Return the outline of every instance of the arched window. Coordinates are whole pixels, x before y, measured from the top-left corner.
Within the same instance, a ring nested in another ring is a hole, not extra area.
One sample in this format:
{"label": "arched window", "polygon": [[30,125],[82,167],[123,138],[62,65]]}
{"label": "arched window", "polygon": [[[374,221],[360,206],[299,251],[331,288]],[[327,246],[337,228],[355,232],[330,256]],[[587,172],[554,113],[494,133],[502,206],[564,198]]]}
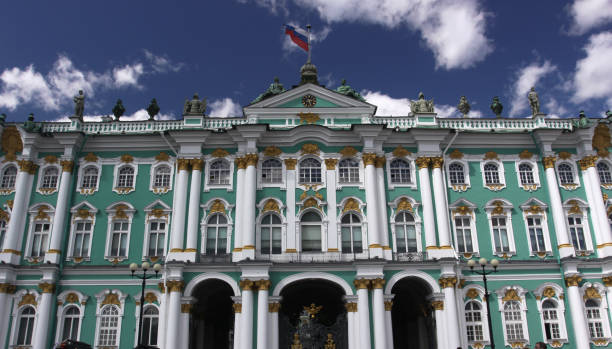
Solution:
{"label": "arched window", "polygon": [[609,166],[604,162],[599,162],[597,165],[597,170],[601,184],[612,184],[612,174],[611,174]]}
{"label": "arched window", "polygon": [[111,241],[110,251],[109,256],[116,257],[127,257],[127,250],[129,230],[129,221],[125,220],[116,220],[112,222]]}
{"label": "arched window", "polygon": [[321,163],[316,159],[312,158],[308,158],[300,161],[300,167],[299,171],[300,171],[299,183],[322,183],[321,170]]}
{"label": "arched window", "polygon": [[72,254],[73,257],[89,257],[89,250],[92,231],[92,220],[78,220],[74,226],[74,242]]}
{"label": "arched window", "polygon": [[407,161],[400,159],[394,159],[390,165],[390,172],[391,182],[400,184],[411,183],[410,165]]}
{"label": "arched window", "polygon": [[261,223],[261,250],[260,248],[262,254],[281,254],[281,248],[282,222],[278,215],[272,213],[268,213],[262,218]]}
{"label": "arched window", "polygon": [[591,339],[596,339],[603,338],[604,336],[603,320],[602,319],[601,312],[599,304],[596,300],[592,299],[588,299],[585,303],[586,312],[588,324],[589,332]]}
{"label": "arched window", "polygon": [[473,301],[469,301],[465,306],[466,329],[468,342],[472,343],[484,340],[484,335],[482,319],[481,306],[479,302]]}
{"label": "arched window", "polygon": [[65,310],[64,315],[62,333],[61,341],[69,339],[77,342],[80,323],[80,310],[75,306],[70,306]]}
{"label": "arched window", "polygon": [[416,229],[415,220],[412,214],[406,211],[402,211],[397,214],[395,219],[396,244],[398,253],[413,253],[418,251],[417,245],[418,243],[416,235]]}
{"label": "arched window", "polygon": [[465,183],[465,179],[464,168],[462,164],[456,162],[449,165],[449,175],[450,183],[454,185],[466,184]]}
{"label": "arched window", "polygon": [[574,246],[575,250],[580,251],[586,251],[588,250],[585,237],[585,233],[583,223],[583,217],[579,215],[571,215],[567,217],[568,221],[568,225],[573,246]]}
{"label": "arched window", "polygon": [[148,248],[147,257],[162,257],[164,252],[166,229],[166,220],[151,220],[149,223],[149,231]]}
{"label": "arched window", "polygon": [[357,183],[360,181],[359,174],[359,164],[356,160],[351,158],[340,160],[339,165],[339,183]]}
{"label": "arched window", "polygon": [[458,252],[465,253],[469,253],[474,252],[472,236],[471,229],[471,216],[462,216],[460,217],[455,217],[454,220],[458,246]]}
{"label": "arched window", "polygon": [[4,248],[4,242],[6,234],[7,228],[7,224],[6,220],[0,220],[0,250],[3,250]]}
{"label": "arched window", "polygon": [[209,184],[214,185],[225,185],[230,183],[230,166],[228,162],[224,160],[220,159],[212,162],[209,169]]}
{"label": "arched window", "polygon": [[572,166],[566,163],[563,163],[558,166],[558,171],[559,179],[561,184],[574,184],[574,175]]}
{"label": "arched window", "polygon": [[35,221],[32,234],[32,243],[30,255],[32,257],[44,257],[46,251],[48,247],[48,243],[50,232],[51,223],[44,221]]}
{"label": "arched window", "polygon": [[498,167],[496,164],[492,163],[488,163],[484,165],[485,184],[488,185],[500,184],[500,178],[499,174]]}
{"label": "arched window", "polygon": [[495,247],[495,252],[506,252],[510,251],[510,244],[508,236],[507,216],[491,216],[491,222],[494,239]]}
{"label": "arched window", "polygon": [[360,219],[356,214],[352,213],[348,213],[342,217],[341,222],[342,253],[359,253],[363,252],[363,248],[361,227],[361,223]]}
{"label": "arched window", "polygon": [[276,159],[268,159],[263,161],[261,169],[261,179],[262,183],[282,183],[282,164],[280,160]]}
{"label": "arched window", "polygon": [[101,309],[100,314],[100,322],[98,332],[98,346],[103,347],[118,347],[120,333],[119,332],[119,308],[115,305],[106,305]]}
{"label": "arched window", "polygon": [[513,341],[517,341],[525,339],[522,316],[522,312],[520,304],[518,301],[509,301],[504,304],[504,314],[506,336],[508,342]]}
{"label": "arched window", "polygon": [[3,189],[12,189],[16,186],[15,185],[17,174],[17,169],[16,167],[11,165],[5,168],[2,174],[2,180],[1,178],[0,188]]}
{"label": "arched window", "polygon": [[154,183],[153,187],[156,188],[169,188],[170,186],[171,172],[171,168],[166,165],[162,165],[155,168]]}
{"label": "arched window", "polygon": [[143,344],[151,346],[157,346],[158,336],[159,310],[154,306],[150,305],[145,307],[144,311],[143,320],[143,325],[142,334]]}
{"label": "arched window", "polygon": [[561,329],[559,321],[559,316],[556,303],[549,299],[542,302],[542,316],[544,325],[545,335],[545,340],[556,340],[561,338]]}
{"label": "arched window", "polygon": [[58,180],[58,169],[55,167],[47,167],[44,172],[43,175],[41,183],[41,188],[45,189],[56,188]]}
{"label": "arched window", "polygon": [[531,185],[535,184],[534,174],[533,173],[533,169],[531,165],[525,163],[521,163],[519,166],[519,171],[520,181],[522,185]]}
{"label": "arched window", "polygon": [[117,187],[122,188],[130,188],[134,186],[134,168],[131,166],[126,165],[126,166],[121,167],[118,172],[118,174]]}
{"label": "arched window", "polygon": [[216,213],[208,218],[206,232],[206,247],[205,245],[206,254],[211,255],[227,254],[228,223],[227,218],[222,213]]}
{"label": "arched window", "polygon": [[18,328],[16,346],[30,346],[32,343],[32,337],[36,313],[34,308],[30,306],[25,306],[19,314]]}
{"label": "arched window", "polygon": [[94,188],[97,186],[98,176],[98,169],[94,166],[89,166],[84,168],[82,173],[81,188],[85,189],[89,189]]}
{"label": "arched window", "polygon": [[302,252],[308,252],[321,251],[322,247],[321,236],[321,217],[317,213],[313,212],[306,212],[302,217],[300,223],[301,240]]}

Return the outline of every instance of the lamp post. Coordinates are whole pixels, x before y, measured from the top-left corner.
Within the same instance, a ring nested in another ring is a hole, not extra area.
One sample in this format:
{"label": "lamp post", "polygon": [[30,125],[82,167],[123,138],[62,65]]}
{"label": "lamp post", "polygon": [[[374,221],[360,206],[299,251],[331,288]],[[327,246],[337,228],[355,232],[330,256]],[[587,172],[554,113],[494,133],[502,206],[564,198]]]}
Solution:
{"label": "lamp post", "polygon": [[135,274],[139,267],[136,263],[131,263],[129,267],[131,272],[131,277],[136,277],[142,280],[140,307],[140,313],[137,345],[136,349],[142,349],[155,348],[148,345],[144,345],[142,342],[143,315],[144,307],[145,290],[146,280],[152,278],[157,278],[159,273],[162,268],[160,264],[154,264],[152,269],[156,273],[154,274],[147,275],[147,272],[151,267],[150,263],[146,262],[143,262],[140,267],[142,270],[142,274]]}
{"label": "lamp post", "polygon": [[492,326],[490,307],[489,300],[489,294],[487,284],[487,275],[494,273],[498,271],[499,261],[496,259],[491,259],[490,264],[493,268],[493,270],[486,270],[485,267],[489,263],[486,258],[481,258],[478,262],[482,269],[482,271],[474,270],[474,268],[476,265],[476,261],[472,259],[467,263],[470,268],[471,272],[477,274],[482,275],[483,279],[484,286],[485,292],[485,298],[487,310],[487,317],[489,330],[490,344],[491,349],[495,349]]}

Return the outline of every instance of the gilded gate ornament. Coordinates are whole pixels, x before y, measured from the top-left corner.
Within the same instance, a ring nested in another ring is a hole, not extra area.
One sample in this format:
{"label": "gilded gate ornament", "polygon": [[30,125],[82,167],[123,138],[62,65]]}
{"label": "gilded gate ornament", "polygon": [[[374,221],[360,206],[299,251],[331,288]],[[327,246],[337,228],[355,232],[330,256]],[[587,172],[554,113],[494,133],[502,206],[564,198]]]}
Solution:
{"label": "gilded gate ornament", "polygon": [[611,141],[610,131],[607,125],[603,123],[599,123],[595,129],[594,134],[592,140],[592,144],[593,148],[597,149],[597,152],[600,157],[607,157],[609,153],[608,147],[612,146]]}
{"label": "gilded gate ornament", "polygon": [[5,161],[16,161],[16,153],[23,151],[23,143],[20,136],[19,132],[15,126],[8,126],[4,128],[2,135],[2,150],[5,154]]}
{"label": "gilded gate ornament", "polygon": [[310,306],[303,306],[304,311],[305,311],[309,314],[311,318],[315,318],[316,315],[322,310],[323,306],[317,306],[313,303],[311,303]]}
{"label": "gilded gate ornament", "polygon": [[303,349],[302,345],[300,342],[299,334],[296,332],[294,335],[293,342],[290,349]]}
{"label": "gilded gate ornament", "polygon": [[325,344],[324,349],[336,349],[336,345],[334,343],[333,337],[331,333],[328,333],[327,335],[327,339]]}

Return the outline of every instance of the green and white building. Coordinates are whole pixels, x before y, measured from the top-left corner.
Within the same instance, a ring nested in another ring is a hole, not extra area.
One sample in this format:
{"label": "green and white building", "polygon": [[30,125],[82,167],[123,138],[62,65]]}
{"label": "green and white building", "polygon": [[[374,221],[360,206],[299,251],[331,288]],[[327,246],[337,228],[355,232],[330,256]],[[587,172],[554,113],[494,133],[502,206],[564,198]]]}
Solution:
{"label": "green and white building", "polygon": [[[406,112],[404,116],[374,116],[377,109],[344,84],[337,92],[318,85],[314,65],[304,65],[300,84],[286,91],[277,82],[245,109],[241,118],[207,118],[197,100],[187,102],[182,120],[84,122],[76,115],[69,122],[3,123],[0,171],[0,348],[46,349],[67,338],[88,342],[95,348],[134,348],[137,340],[140,307],[144,307],[144,341],[160,348],[273,349],[311,348],[366,349],[405,348],[487,348],[493,339],[498,347],[521,347],[543,340],[553,347],[576,348],[610,347],[612,292],[612,237],[610,225],[612,173],[608,119],[551,119],[542,114],[526,119],[488,118],[439,118],[435,112]],[[482,276],[471,273],[467,261],[499,258],[498,272],[487,277],[494,339],[490,338]],[[143,300],[139,279],[130,277],[129,263],[162,263],[160,276],[148,280]]]}

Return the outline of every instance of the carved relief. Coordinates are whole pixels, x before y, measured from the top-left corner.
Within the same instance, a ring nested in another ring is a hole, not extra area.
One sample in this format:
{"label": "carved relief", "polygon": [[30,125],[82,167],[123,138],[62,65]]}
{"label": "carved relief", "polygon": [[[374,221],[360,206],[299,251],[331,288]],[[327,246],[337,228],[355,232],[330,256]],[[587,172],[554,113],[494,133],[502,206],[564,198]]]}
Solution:
{"label": "carved relief", "polygon": [[345,204],[342,211],[343,214],[347,212],[348,211],[354,211],[361,212],[359,205],[359,202],[353,198],[349,198],[345,203]]}
{"label": "carved relief", "polygon": [[274,211],[280,214],[281,213],[280,210],[278,203],[277,204],[276,200],[270,199],[268,199],[264,205],[262,212]]}
{"label": "carved relief", "polygon": [[216,148],[211,154],[212,157],[217,158],[227,157],[229,154],[230,153],[226,150],[220,148]]}
{"label": "carved relief", "polygon": [[216,199],[212,204],[210,210],[210,214],[215,213],[225,213],[226,211],[226,209],[224,203],[220,200]]}
{"label": "carved relief", "polygon": [[607,157],[609,153],[608,148],[612,145],[611,142],[610,131],[607,125],[603,123],[599,123],[595,129],[592,141],[592,146],[596,149],[599,156],[603,157]]}
{"label": "carved relief", "polygon": [[392,151],[393,156],[398,157],[404,157],[410,154],[411,154],[411,152],[407,150],[400,145],[399,145]]}
{"label": "carved relief", "polygon": [[321,152],[320,151],[319,148],[317,144],[310,143],[306,143],[301,147],[301,151],[302,155],[308,154],[317,155]]}
{"label": "carved relief", "polygon": [[520,153],[519,154],[519,158],[524,160],[527,159],[531,159],[533,157],[533,153],[532,153],[528,150],[524,150]]}
{"label": "carved relief", "polygon": [[19,132],[15,126],[8,126],[4,128],[2,135],[2,150],[5,154],[5,161],[16,161],[16,153],[19,153],[23,151],[23,143],[20,136]]}
{"label": "carved relief", "polygon": [[283,151],[279,148],[275,146],[269,146],[265,148],[263,152],[265,156],[274,157],[280,155],[282,152]]}
{"label": "carved relief", "polygon": [[354,147],[350,146],[347,146],[345,147],[338,152],[344,157],[351,157],[357,154],[359,152]]}

